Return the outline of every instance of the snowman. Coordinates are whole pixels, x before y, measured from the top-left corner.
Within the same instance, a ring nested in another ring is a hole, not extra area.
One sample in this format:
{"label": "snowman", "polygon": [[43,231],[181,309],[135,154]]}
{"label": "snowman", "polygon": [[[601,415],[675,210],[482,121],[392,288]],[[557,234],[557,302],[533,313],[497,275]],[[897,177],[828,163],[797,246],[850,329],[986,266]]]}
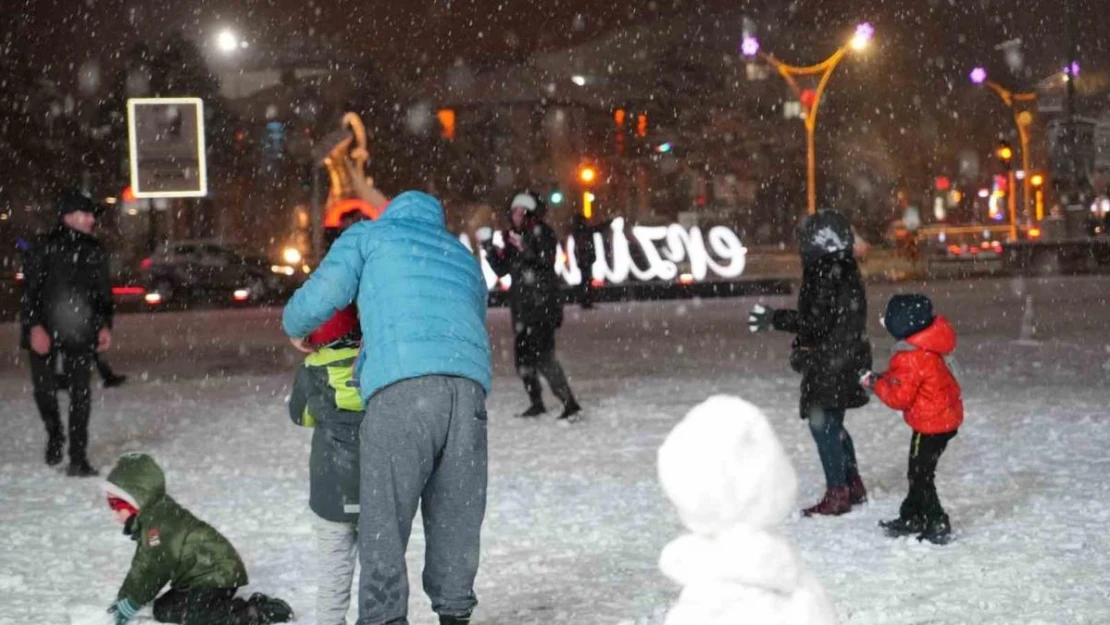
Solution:
{"label": "snowman", "polygon": [[664,625],[831,625],[837,622],[835,609],[818,581],[808,573],[795,549],[777,529],[795,508],[797,476],[764,414],[755,406],[737,397],[715,396],[693,409],[671,432],[658,452],[659,477],[664,490],[676,508],[684,525],[691,531],[665,546],[659,563],[663,573],[683,587],[680,597],[668,614]]}

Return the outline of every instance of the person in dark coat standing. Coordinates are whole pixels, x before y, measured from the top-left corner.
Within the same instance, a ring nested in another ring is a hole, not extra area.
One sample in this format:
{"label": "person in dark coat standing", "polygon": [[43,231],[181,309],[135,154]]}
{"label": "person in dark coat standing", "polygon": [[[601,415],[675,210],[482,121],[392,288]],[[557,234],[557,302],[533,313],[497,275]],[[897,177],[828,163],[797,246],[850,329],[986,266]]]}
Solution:
{"label": "person in dark coat standing", "polygon": [[798,225],[798,236],[803,265],[803,278],[796,310],[775,310],[757,304],[750,313],[749,324],[751,331],[774,329],[795,334],[790,361],[792,368],[802,374],[800,416],[807,419],[817,447],[826,479],[827,491],[820,502],[802,512],[806,515],[839,515],[866,501],[866,490],[861,478],[851,437],[843,424],[846,410],[864,406],[870,397],[859,384],[859,371],[870,369],[872,364],[871,346],[866,330],[867,301],[859,268],[853,256],[853,236],[850,224],[843,216],[833,210],[821,210]]}
{"label": "person in dark coat standing", "polygon": [[57,372],[60,364],[70,397],[70,411],[68,427],[70,464],[67,473],[71,476],[85,477],[98,475],[87,458],[88,424],[91,408],[90,377],[95,354],[109,349],[112,341],[113,308],[107,254],[91,233],[101,207],[77,190],[67,190],[57,199],[58,225],[29,251],[24,269],[25,279],[21,300],[21,347],[28,349],[36,403],[47,430],[48,439],[45,456],[48,466],[62,462],[66,435],[63,430],[56,393],[59,388]]}
{"label": "person in dark coat standing", "polygon": [[509,208],[511,228],[504,233],[505,246],[497,249],[489,239],[483,243],[489,264],[499,276],[510,274],[512,283],[509,295],[512,321],[515,333],[515,363],[531,403],[520,417],[536,417],[546,412],[542,398],[541,373],[547,380],[553,393],[565,406],[558,419],[574,419],[581,409],[571,390],[563,369],[555,355],[556,330],[562,325],[563,312],[555,266],[557,242],[555,233],[543,220],[545,205],[540,196],[530,191],[524,191],[514,197]]}
{"label": "person in dark coat standing", "polygon": [[571,233],[575,246],[575,257],[582,277],[580,301],[581,309],[593,309],[596,295],[592,280],[592,269],[597,257],[595,235],[603,232],[611,225],[611,220],[593,226],[586,217],[580,213],[575,213],[572,217],[572,228]]}

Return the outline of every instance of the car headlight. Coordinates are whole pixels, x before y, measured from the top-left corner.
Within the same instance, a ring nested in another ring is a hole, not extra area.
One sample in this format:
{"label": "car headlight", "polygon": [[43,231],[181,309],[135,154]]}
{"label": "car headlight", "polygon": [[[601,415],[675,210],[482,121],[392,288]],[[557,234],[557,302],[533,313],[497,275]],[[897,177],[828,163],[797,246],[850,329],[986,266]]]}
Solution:
{"label": "car headlight", "polygon": [[283,250],[282,257],[285,263],[292,265],[296,265],[302,262],[303,256],[301,252],[297,249],[292,247],[288,247]]}
{"label": "car headlight", "polygon": [[272,273],[288,276],[293,276],[296,271],[293,267],[285,265],[272,265],[270,269]]}

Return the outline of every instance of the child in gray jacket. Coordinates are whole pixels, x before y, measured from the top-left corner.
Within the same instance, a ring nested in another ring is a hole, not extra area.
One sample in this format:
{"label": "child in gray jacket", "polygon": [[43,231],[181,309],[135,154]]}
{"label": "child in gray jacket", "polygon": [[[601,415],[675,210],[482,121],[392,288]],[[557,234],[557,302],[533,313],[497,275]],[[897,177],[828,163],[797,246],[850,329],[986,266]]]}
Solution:
{"label": "child in gray jacket", "polygon": [[353,307],[339,312],[308,339],[317,348],[298,369],[289,403],[290,417],[298,425],[314,428],[310,457],[310,507],[316,517],[314,525],[317,547],[317,624],[322,625],[345,625],[351,597],[351,589],[357,557],[357,529],[359,509],[359,429],[364,413],[358,390],[353,381],[354,364],[359,352],[359,334],[357,313]]}

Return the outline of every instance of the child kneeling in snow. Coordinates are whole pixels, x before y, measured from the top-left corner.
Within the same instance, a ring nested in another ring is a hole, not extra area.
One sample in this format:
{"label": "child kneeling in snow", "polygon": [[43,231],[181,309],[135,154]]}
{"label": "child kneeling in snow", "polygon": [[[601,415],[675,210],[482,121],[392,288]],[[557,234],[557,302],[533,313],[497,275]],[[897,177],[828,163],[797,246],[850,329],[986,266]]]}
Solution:
{"label": "child kneeling in snow", "polygon": [[899,518],[879,523],[892,536],[918,535],[918,539],[939,543],[947,542],[951,532],[949,519],[941,505],[934,482],[936,466],[949,441],[955,436],[964,416],[960,387],[949,366],[948,356],[956,349],[956,334],[944,316],[934,316],[932,303],[924,294],[895,295],[889,302],[883,318],[883,325],[897,341],[888,371],[882,374],[863,373],[861,383],[872,390],[888,407],[904,411],[904,419],[913,430],[909,455],[909,492],[901,505]]}
{"label": "child kneeling in snow", "polygon": [[[109,609],[117,625],[122,625],[133,619],[142,606],[153,601],[153,617],[159,622],[189,625],[258,625],[286,622],[293,618],[293,610],[283,601],[256,592],[247,600],[236,597],[237,589],[248,584],[247,574],[238,553],[224,536],[174,501],[166,492],[164,473],[151,456],[139,453],[122,455],[107,479],[106,486],[108,502],[117,520],[124,525],[124,533],[138,543],[130,569],[114,603]],[[158,597],[159,591],[168,584],[170,589]]]}
{"label": "child kneeling in snow", "polygon": [[298,425],[314,428],[310,456],[310,507],[316,516],[314,525],[317,547],[317,624],[322,625],[344,625],[350,604],[352,583],[357,557],[357,530],[359,510],[359,428],[365,413],[357,387],[353,385],[355,360],[358,356],[360,335],[357,311],[353,306],[339,312],[307,338],[316,351],[308,355],[297,371],[289,403],[290,417]]}

